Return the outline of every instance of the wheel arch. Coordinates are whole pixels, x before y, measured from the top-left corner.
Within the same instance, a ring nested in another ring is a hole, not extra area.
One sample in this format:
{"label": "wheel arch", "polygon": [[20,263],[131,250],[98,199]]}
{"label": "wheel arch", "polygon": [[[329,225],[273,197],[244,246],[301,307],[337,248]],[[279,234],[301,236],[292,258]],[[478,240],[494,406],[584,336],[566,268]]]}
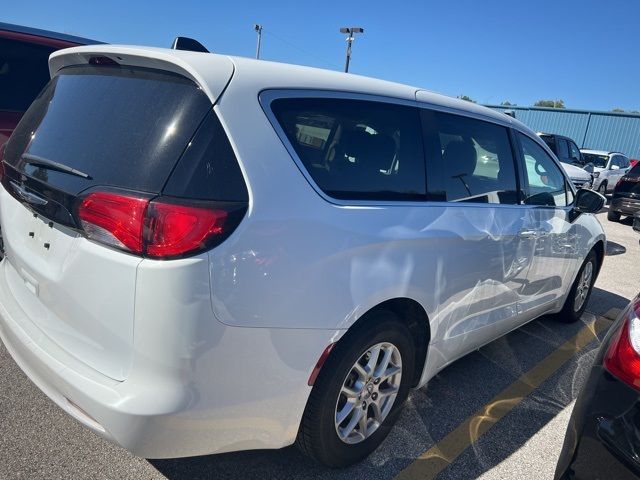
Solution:
{"label": "wheel arch", "polygon": [[598,276],[604,260],[605,254],[605,250],[606,248],[604,239],[600,239],[592,246],[591,250],[595,251],[598,261],[597,272]]}
{"label": "wheel arch", "polygon": [[348,340],[352,335],[356,335],[365,330],[365,326],[372,313],[379,311],[388,311],[394,313],[400,321],[407,326],[414,340],[415,350],[414,364],[415,368],[410,386],[414,387],[419,384],[426,363],[428,347],[431,339],[431,329],[428,316],[424,307],[416,300],[406,297],[397,297],[380,302],[363,313],[348,329],[337,342],[329,346],[319,361],[323,364],[313,373],[315,378],[337,344]]}

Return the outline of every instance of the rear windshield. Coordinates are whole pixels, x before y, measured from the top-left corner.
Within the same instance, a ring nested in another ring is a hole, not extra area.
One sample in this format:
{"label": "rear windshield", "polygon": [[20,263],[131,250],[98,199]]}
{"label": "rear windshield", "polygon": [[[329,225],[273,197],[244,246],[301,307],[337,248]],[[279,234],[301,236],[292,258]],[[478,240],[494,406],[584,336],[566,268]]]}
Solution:
{"label": "rear windshield", "polygon": [[[181,76],[167,72],[148,69],[113,66],[79,66],[64,69],[50,82],[25,114],[6,147],[5,160],[20,171],[69,194],[74,195],[87,188],[98,185],[113,186],[155,193],[160,191],[196,129],[212,106],[210,100],[195,83]],[[47,162],[61,164],[83,174],[77,175],[41,166]]]}
{"label": "rear windshield", "polygon": [[597,167],[602,168],[606,168],[607,163],[609,158],[607,155],[602,155],[583,153],[583,157],[586,164],[590,163]]}
{"label": "rear windshield", "polygon": [[540,137],[555,154],[556,150],[555,138],[549,135],[540,135]]}

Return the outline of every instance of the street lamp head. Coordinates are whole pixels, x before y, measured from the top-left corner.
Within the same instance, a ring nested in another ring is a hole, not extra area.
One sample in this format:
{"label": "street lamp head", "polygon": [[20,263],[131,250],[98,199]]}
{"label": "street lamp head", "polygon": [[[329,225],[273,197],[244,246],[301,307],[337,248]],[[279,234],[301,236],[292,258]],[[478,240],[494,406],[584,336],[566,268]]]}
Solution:
{"label": "street lamp head", "polygon": [[258,24],[254,24],[254,30],[257,32],[261,30],[262,30],[262,26]]}
{"label": "street lamp head", "polygon": [[364,32],[364,29],[360,27],[342,27],[341,29],[340,27],[340,32],[345,34],[362,33]]}

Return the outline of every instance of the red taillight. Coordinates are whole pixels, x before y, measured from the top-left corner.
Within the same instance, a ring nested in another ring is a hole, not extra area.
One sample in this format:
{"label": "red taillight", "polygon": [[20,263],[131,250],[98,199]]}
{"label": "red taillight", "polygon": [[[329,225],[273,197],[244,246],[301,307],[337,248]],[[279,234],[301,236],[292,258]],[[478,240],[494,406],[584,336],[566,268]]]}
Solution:
{"label": "red taillight", "polygon": [[634,388],[640,390],[640,297],[637,297],[627,314],[622,327],[614,335],[604,358],[604,367],[613,375]]}
{"label": "red taillight", "polygon": [[96,192],[90,194],[81,201],[78,210],[78,214],[83,228],[89,238],[115,247],[122,248],[137,254],[143,253],[143,231],[145,211],[149,203],[148,199],[129,196],[108,192]]}
{"label": "red taillight", "polygon": [[81,200],[78,209],[78,214],[82,227],[88,238],[132,253],[154,258],[173,258],[180,257],[212,245],[212,240],[225,238],[229,232],[228,217],[233,208],[229,210],[198,205],[193,202],[171,199],[152,199],[132,195],[109,192],[95,192],[89,194]]}
{"label": "red taillight", "polygon": [[204,247],[211,236],[222,235],[224,226],[227,215],[227,211],[153,201],[147,211],[145,236],[146,250],[147,255],[151,257],[168,257],[177,256]]}

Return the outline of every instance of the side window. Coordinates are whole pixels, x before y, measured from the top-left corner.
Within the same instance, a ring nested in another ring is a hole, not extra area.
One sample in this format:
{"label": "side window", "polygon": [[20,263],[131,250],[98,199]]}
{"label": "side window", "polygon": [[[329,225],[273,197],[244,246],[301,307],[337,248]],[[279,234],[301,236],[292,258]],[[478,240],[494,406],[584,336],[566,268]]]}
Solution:
{"label": "side window", "polygon": [[272,111],[309,174],[325,193],[333,198],[359,200],[424,200],[426,191],[425,168],[418,108],[385,103],[347,99],[323,98],[283,98],[274,100],[271,104]]}
{"label": "side window", "polygon": [[525,203],[530,205],[551,206],[567,206],[567,200],[565,178],[559,168],[553,160],[539,144],[525,135],[518,133],[524,164],[523,170],[524,176],[524,181],[523,190],[525,198]]}
{"label": "side window", "polygon": [[512,151],[507,128],[492,123],[452,114],[422,110],[427,152],[428,189],[429,199],[454,202],[517,204],[516,181]]}
{"label": "side window", "polygon": [[567,142],[565,139],[561,138],[557,138],[556,140],[557,146],[557,154],[558,158],[562,161],[566,161],[569,157],[569,152]]}
{"label": "side window", "polygon": [[570,158],[573,160],[571,161],[580,162],[581,157],[580,152],[578,148],[574,142],[570,141],[569,144],[570,154]]}

